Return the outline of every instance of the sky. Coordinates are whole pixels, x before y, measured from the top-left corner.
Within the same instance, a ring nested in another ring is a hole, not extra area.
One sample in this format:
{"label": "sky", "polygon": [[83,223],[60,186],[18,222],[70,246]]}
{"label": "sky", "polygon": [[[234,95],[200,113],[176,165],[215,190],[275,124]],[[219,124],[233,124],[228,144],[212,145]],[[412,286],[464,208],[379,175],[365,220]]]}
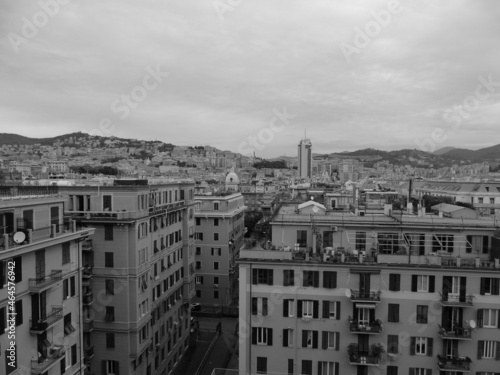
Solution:
{"label": "sky", "polygon": [[307,135],[315,153],[330,153],[368,148],[395,150],[406,148],[430,151],[449,146],[474,149],[499,144],[500,87],[500,2],[496,0],[403,0],[399,1],[359,0],[84,0],[16,0],[0,2],[0,132],[36,137],[48,137],[80,131],[92,134],[168,142],[177,145],[209,145],[222,149],[270,158],[282,155],[296,156],[298,142]]}

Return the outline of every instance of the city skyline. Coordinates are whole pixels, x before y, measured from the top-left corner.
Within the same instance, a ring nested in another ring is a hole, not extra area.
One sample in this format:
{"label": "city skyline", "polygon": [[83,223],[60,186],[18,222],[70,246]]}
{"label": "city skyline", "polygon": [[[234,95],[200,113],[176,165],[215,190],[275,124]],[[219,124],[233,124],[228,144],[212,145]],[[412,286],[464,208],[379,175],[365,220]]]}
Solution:
{"label": "city skyline", "polygon": [[[285,14],[279,5],[265,2],[229,4],[224,2],[136,5],[129,1],[86,2],[85,6],[53,0],[37,3],[18,2],[1,5],[1,76],[4,92],[0,115],[3,127],[27,136],[44,137],[76,131],[97,131],[123,138],[158,139],[180,145],[209,144],[220,149],[238,152],[252,136],[262,147],[255,152],[262,157],[295,154],[296,143],[306,126],[317,153],[348,151],[370,147],[386,150],[409,148],[437,149],[447,146],[475,149],[488,146],[496,134],[500,75],[495,65],[499,52],[490,47],[497,44],[499,35],[496,21],[500,6],[492,2],[443,1],[437,4],[429,1],[317,3],[289,2]],[[79,27],[92,20],[92,29]]]}

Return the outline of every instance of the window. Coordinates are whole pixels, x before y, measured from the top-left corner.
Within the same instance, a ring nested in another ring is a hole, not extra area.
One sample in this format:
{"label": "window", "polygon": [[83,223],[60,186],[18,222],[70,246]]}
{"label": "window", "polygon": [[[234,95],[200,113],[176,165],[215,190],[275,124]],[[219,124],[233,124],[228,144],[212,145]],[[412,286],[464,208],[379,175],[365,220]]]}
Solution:
{"label": "window", "polygon": [[219,226],[219,219],[218,218],[214,218],[214,226]]}
{"label": "window", "polygon": [[219,299],[219,291],[215,290],[213,294],[214,294],[214,299]]}
{"label": "window", "polygon": [[219,202],[214,202],[213,205],[214,211],[218,211],[219,209]]}
{"label": "window", "polygon": [[337,287],[337,273],[334,271],[324,271],[323,274],[323,287],[329,289],[333,289]]}
{"label": "window", "polygon": [[400,287],[401,275],[399,274],[389,274],[389,290],[392,291],[400,291]]}
{"label": "window", "polygon": [[201,247],[196,247],[195,254],[196,255],[201,255]]}
{"label": "window", "polygon": [[201,298],[201,290],[196,290],[196,296],[197,298]]}
{"label": "window", "polygon": [[480,287],[480,294],[483,295],[499,295],[500,289],[500,282],[499,284],[500,278],[481,278]]}
{"label": "window", "polygon": [[478,327],[483,328],[499,328],[500,326],[499,315],[499,310],[495,309],[479,309],[477,313],[477,319]]}
{"label": "window", "polygon": [[303,286],[306,287],[310,286],[315,287],[319,287],[319,271],[303,271]]}
{"label": "window", "polygon": [[300,247],[307,247],[307,231],[303,230],[298,230],[297,233],[297,242],[296,242],[299,246]]}
{"label": "window", "polygon": [[340,318],[340,302],[338,301],[323,301],[323,315],[322,317],[326,319],[334,319],[339,320]]}
{"label": "window", "polygon": [[335,362],[318,361],[318,375],[338,375],[339,373],[339,363]]}
{"label": "window", "polygon": [[202,285],[203,283],[203,276],[196,276],[195,279],[195,283],[198,284]]}
{"label": "window", "polygon": [[214,270],[218,270],[219,268],[219,262],[214,262]]}
{"label": "window", "polygon": [[117,361],[106,360],[104,363],[105,363],[105,368],[106,372],[105,375],[118,375],[118,368],[119,362]]}
{"label": "window", "polygon": [[113,268],[114,266],[114,257],[112,252],[105,252],[105,267],[109,268]]}
{"label": "window", "polygon": [[301,375],[311,375],[313,374],[312,369],[313,365],[311,360],[302,360],[302,364]]}
{"label": "window", "polygon": [[303,330],[302,333],[302,347],[305,348],[312,348],[317,349],[318,347],[318,331],[307,330]]}
{"label": "window", "polygon": [[255,345],[263,345],[272,346],[272,328],[257,327],[253,327],[252,330],[252,344]]}
{"label": "window", "polygon": [[438,234],[434,234],[433,237],[432,248],[432,252],[442,251],[445,252],[453,252],[454,246],[454,235]]}
{"label": "window", "polygon": [[478,357],[484,359],[500,359],[500,352],[498,353],[497,354],[497,349],[498,343],[495,341],[484,341],[480,340],[482,341],[478,341]]}
{"label": "window", "polygon": [[284,300],[283,301],[283,317],[293,317],[294,315],[294,300],[292,299],[286,299]]}
{"label": "window", "polygon": [[195,224],[196,226],[200,226],[201,224],[201,218],[195,218]]}
{"label": "window", "polygon": [[399,322],[399,304],[388,304],[388,322]]}
{"label": "window", "polygon": [[110,295],[114,295],[114,280],[110,279],[106,279],[105,282],[105,286],[106,294]]}
{"label": "window", "polygon": [[379,250],[381,254],[396,254],[400,249],[400,233],[377,233],[377,239],[379,246]]}
{"label": "window", "polygon": [[271,269],[262,269],[254,268],[252,271],[252,282],[254,285],[257,284],[262,284],[273,285],[273,270]]}
{"label": "window", "polygon": [[423,233],[404,233],[403,235],[403,239],[405,243],[409,246],[410,254],[413,255],[425,255],[425,234]]}
{"label": "window", "polygon": [[433,350],[433,340],[432,338],[420,337],[411,337],[410,346],[410,354],[413,355],[423,355],[432,356]]}
{"label": "window", "polygon": [[421,275],[412,275],[412,284],[411,288],[413,292],[427,292],[434,293],[435,285],[435,276]]}
{"label": "window", "polygon": [[422,305],[417,305],[416,319],[416,323],[421,324],[427,324],[428,318],[428,306]]}
{"label": "window", "polygon": [[265,357],[257,357],[257,374],[267,374],[267,358]]}
{"label": "window", "polygon": [[388,335],[387,349],[387,353],[392,354],[399,354],[399,339],[398,335]]}
{"label": "window", "polygon": [[339,350],[339,332],[335,332],[323,331],[322,334],[322,349],[330,349]]}
{"label": "window", "polygon": [[71,313],[69,313],[64,316],[64,328],[65,336],[66,336],[74,332],[75,332],[75,328],[72,326],[71,317]]}
{"label": "window", "polygon": [[420,368],[409,368],[409,371],[410,375],[432,375],[433,373],[432,369]]}
{"label": "window", "polygon": [[115,347],[115,334],[113,333],[106,333],[106,348],[114,349]]}
{"label": "window", "polygon": [[219,233],[214,233],[214,241],[219,241]]}
{"label": "window", "polygon": [[70,263],[71,259],[70,258],[70,243],[68,242],[66,242],[62,244],[62,264],[66,264]]}
{"label": "window", "polygon": [[283,347],[293,347],[293,329],[283,329]]}
{"label": "window", "polygon": [[113,225],[111,224],[105,224],[104,227],[104,240],[108,241],[112,241],[113,239]]}
{"label": "window", "polygon": [[105,313],[105,321],[107,322],[111,322],[115,321],[114,306],[106,306]]}
{"label": "window", "polygon": [[313,317],[314,309],[314,302],[316,301],[302,301],[303,308],[302,313],[302,317],[307,318],[311,318]]}
{"label": "window", "polygon": [[355,249],[361,251],[365,251],[366,249],[366,232],[356,232],[355,243]]}
{"label": "window", "polygon": [[283,285],[286,286],[294,286],[294,270],[284,270],[283,273]]}

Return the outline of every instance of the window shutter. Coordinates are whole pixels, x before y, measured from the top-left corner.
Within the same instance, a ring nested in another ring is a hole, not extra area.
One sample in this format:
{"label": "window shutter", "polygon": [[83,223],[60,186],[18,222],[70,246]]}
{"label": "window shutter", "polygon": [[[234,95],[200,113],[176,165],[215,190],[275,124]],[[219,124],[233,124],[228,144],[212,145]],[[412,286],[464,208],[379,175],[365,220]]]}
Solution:
{"label": "window shutter", "polygon": [[410,368],[409,371],[409,375],[415,375],[415,369],[414,368]]}
{"label": "window shutter", "polygon": [[102,374],[107,374],[107,362],[106,360],[102,360]]}
{"label": "window shutter", "polygon": [[324,331],[322,331],[322,349],[327,349],[328,347],[328,332]]}
{"label": "window shutter", "polygon": [[119,363],[118,361],[114,361],[115,369],[115,374],[118,375],[119,375]]}
{"label": "window shutter", "polygon": [[319,301],[313,301],[313,318],[317,319],[319,316]]}
{"label": "window shutter", "polygon": [[499,295],[500,293],[500,279],[498,278],[493,278],[492,281],[492,295]]}
{"label": "window shutter", "polygon": [[432,369],[426,369],[426,375],[432,375]]}
{"label": "window shutter", "polygon": [[252,344],[255,345],[257,344],[257,329],[256,327],[252,327]]}
{"label": "window shutter", "polygon": [[427,338],[427,355],[429,356],[433,356],[433,339],[431,338]]}
{"label": "window shutter", "polygon": [[298,300],[297,303],[297,316],[298,318],[302,318],[303,301],[302,300]]}
{"label": "window shutter", "polygon": [[333,288],[337,288],[337,272],[333,271],[334,272],[331,272],[332,277],[331,282],[331,287]]}
{"label": "window shutter", "polygon": [[63,374],[65,373],[65,357],[64,355],[61,359],[60,364],[60,373]]}
{"label": "window shutter", "polygon": [[320,361],[318,361],[318,375],[323,375],[322,372],[322,362]]}
{"label": "window shutter", "polygon": [[340,334],[339,332],[335,332],[335,350],[338,351],[340,346]]}
{"label": "window shutter", "polygon": [[339,363],[337,362],[335,362],[335,371],[334,375],[338,375],[340,374],[339,371]]}
{"label": "window shutter", "polygon": [[496,344],[496,354],[495,358],[496,360],[500,360],[500,342],[497,341],[495,344]]}
{"label": "window shutter", "polygon": [[252,284],[255,285],[257,284],[258,276],[258,270],[256,269],[252,269]]}
{"label": "window shutter", "polygon": [[497,328],[500,328],[500,310],[496,310],[497,312]]}
{"label": "window shutter", "polygon": [[481,278],[480,283],[480,295],[485,295],[485,290],[486,278]]}
{"label": "window shutter", "polygon": [[273,344],[273,329],[271,328],[267,328],[268,332],[268,339],[267,344],[268,346],[272,346]]}
{"label": "window shutter", "polygon": [[478,309],[477,312],[477,326],[480,328],[484,327],[483,326],[483,309]]}
{"label": "window shutter", "polygon": [[322,301],[322,317],[325,319],[329,318],[329,301]]}
{"label": "window shutter", "polygon": [[267,316],[268,314],[268,300],[267,298],[263,298],[262,301],[263,306],[263,310],[262,314],[263,316]]}
{"label": "window shutter", "polygon": [[318,347],[318,331],[313,331],[313,348],[317,349]]}
{"label": "window shutter", "polygon": [[283,317],[288,317],[289,315],[289,303],[288,301],[290,300],[284,300],[283,307]]}
{"label": "window shutter", "polygon": [[415,337],[411,337],[410,340],[410,355],[415,355],[415,351],[416,341]]}
{"label": "window shutter", "polygon": [[339,320],[340,320],[341,311],[340,309],[341,303],[340,301],[336,301],[336,319]]}
{"label": "window shutter", "polygon": [[283,329],[283,347],[288,347],[288,329]]}
{"label": "window shutter", "polygon": [[2,280],[4,279],[4,262],[2,261],[0,261],[0,289],[3,289],[3,284]]}
{"label": "window shutter", "polygon": [[330,276],[328,271],[324,271],[323,274],[323,288],[329,288],[330,286]]}
{"label": "window shutter", "polygon": [[75,288],[76,286],[76,280],[74,276],[70,278],[70,296],[75,296],[76,294]]}
{"label": "window shutter", "polygon": [[303,330],[302,333],[302,347],[305,348],[307,347],[307,332],[308,332],[307,330]]}
{"label": "window shutter", "polygon": [[66,299],[68,296],[68,287],[69,279],[64,279],[63,282],[63,299]]}
{"label": "window shutter", "polygon": [[401,283],[401,276],[400,274],[396,274],[396,291],[400,291],[401,289],[400,285]]}
{"label": "window shutter", "polygon": [[389,290],[392,291],[396,291],[395,278],[396,275],[394,274],[389,274]]}
{"label": "window shutter", "polygon": [[434,293],[435,291],[435,276],[429,276],[429,291],[430,293]]}
{"label": "window shutter", "polygon": [[268,270],[267,273],[268,278],[267,282],[268,280],[268,285],[273,285],[273,270]]}
{"label": "window shutter", "polygon": [[16,321],[16,326],[18,326],[22,324],[23,322],[23,307],[22,300],[19,300],[15,302]]}
{"label": "window shutter", "polygon": [[477,359],[481,359],[482,357],[482,350],[484,345],[484,341],[480,341],[482,340],[478,341],[478,346]]}
{"label": "window shutter", "polygon": [[76,365],[77,361],[78,361],[77,354],[77,346],[76,344],[71,347],[72,364],[73,366]]}
{"label": "window shutter", "polygon": [[252,315],[257,315],[258,298],[257,300],[257,298],[252,298]]}
{"label": "window shutter", "polygon": [[16,257],[14,257],[13,260],[15,263],[15,283],[21,282],[22,280],[22,257],[20,256]]}
{"label": "window shutter", "polygon": [[314,287],[319,287],[319,271],[314,271],[313,276],[314,274]]}
{"label": "window shutter", "polygon": [[418,281],[417,275],[412,275],[411,291],[414,292],[418,291],[417,290],[417,279]]}

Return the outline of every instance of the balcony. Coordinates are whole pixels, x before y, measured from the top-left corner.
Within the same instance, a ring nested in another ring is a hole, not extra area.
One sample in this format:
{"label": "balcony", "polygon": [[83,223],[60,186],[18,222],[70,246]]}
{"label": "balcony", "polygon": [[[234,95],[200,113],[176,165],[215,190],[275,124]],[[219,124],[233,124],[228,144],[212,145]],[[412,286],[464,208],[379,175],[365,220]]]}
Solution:
{"label": "balcony", "polygon": [[442,356],[438,354],[438,366],[441,371],[460,372],[470,372],[470,367],[471,359],[468,357],[458,357],[456,356],[452,357],[448,357]]}
{"label": "balcony", "polygon": [[39,358],[38,360],[36,359],[31,360],[31,370],[32,374],[42,374],[46,372],[55,365],[57,364],[64,353],[64,347],[62,346],[59,347],[55,346],[50,348],[49,349],[50,355],[44,358],[44,357]]}
{"label": "balcony", "polygon": [[382,330],[382,326],[381,321],[377,319],[377,320],[371,323],[360,323],[356,321],[349,319],[349,327],[350,333],[357,334],[380,334]]}
{"label": "balcony", "polygon": [[50,275],[44,277],[34,278],[29,278],[29,293],[39,293],[44,290],[49,288],[61,280],[62,280],[62,270],[53,270]]}
{"label": "balcony", "polygon": [[88,251],[92,251],[93,249],[92,239],[88,239],[84,241],[82,245],[82,250]]}
{"label": "balcony", "polygon": [[374,343],[370,346],[370,350],[360,352],[358,343],[352,343],[348,345],[347,350],[350,364],[352,365],[375,366],[379,366],[381,356],[385,351],[384,347],[379,343]]}
{"label": "balcony", "polygon": [[39,334],[43,333],[43,332],[52,327],[59,321],[63,319],[63,306],[52,306],[52,310],[50,314],[44,319],[40,319],[36,322],[34,322],[30,318],[30,333]]}
{"label": "balcony", "polygon": [[440,301],[442,306],[461,307],[469,307],[473,306],[473,302],[472,301],[474,297],[472,295],[466,296],[461,296],[442,293]]}
{"label": "balcony", "polygon": [[88,293],[84,295],[82,299],[82,303],[87,306],[93,305],[92,304],[94,299],[93,298],[93,292],[88,292]]}
{"label": "balcony", "polygon": [[379,303],[380,301],[380,297],[381,293],[380,291],[374,292],[370,292],[355,290],[350,290],[351,293],[350,298],[352,302],[374,302]]}
{"label": "balcony", "polygon": [[379,366],[380,359],[378,357],[372,356],[364,356],[360,355],[360,356],[355,357],[351,357],[350,356],[349,361],[351,365],[358,365],[375,366]]}
{"label": "balcony", "polygon": [[94,346],[85,346],[84,349],[84,357],[85,361],[90,361],[94,356]]}
{"label": "balcony", "polygon": [[94,324],[93,320],[88,320],[90,321],[84,321],[83,326],[83,332],[85,333],[89,333],[93,331],[94,329]]}
{"label": "balcony", "polygon": [[438,334],[441,339],[462,340],[470,340],[472,339],[471,334],[472,333],[470,327],[457,327],[454,329],[449,329],[442,327],[438,324],[439,330]]}

